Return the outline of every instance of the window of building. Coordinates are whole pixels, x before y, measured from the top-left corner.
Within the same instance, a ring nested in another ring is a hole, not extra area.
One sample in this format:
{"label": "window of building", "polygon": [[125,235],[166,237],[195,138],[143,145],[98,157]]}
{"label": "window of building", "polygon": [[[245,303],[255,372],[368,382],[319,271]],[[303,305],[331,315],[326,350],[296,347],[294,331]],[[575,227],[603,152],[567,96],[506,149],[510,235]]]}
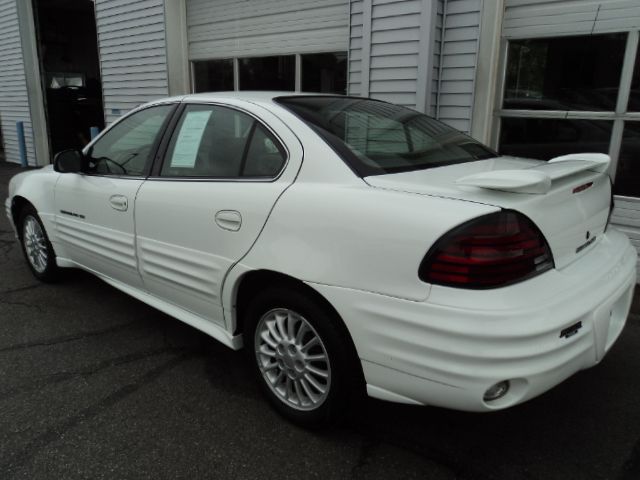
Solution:
{"label": "window of building", "polygon": [[284,150],[273,136],[254,118],[242,112],[230,108],[208,105],[189,105],[184,111],[170,142],[160,176],[180,177],[211,178],[274,177],[280,172],[285,162]]}
{"label": "window of building", "polygon": [[197,93],[230,90],[259,90],[294,91],[298,90],[310,92],[346,94],[347,52],[326,52],[320,53],[206,60],[193,62],[193,91]]}
{"label": "window of building", "polygon": [[546,110],[568,110],[611,111],[615,109],[625,49],[626,34],[618,34],[538,39],[514,40],[509,43],[504,102],[503,108]]}
{"label": "window of building", "polygon": [[347,52],[339,52],[336,53],[305,54],[301,56],[302,67],[301,90],[305,92],[316,92],[346,94],[347,64]]}
{"label": "window of building", "polygon": [[239,90],[272,90],[293,91],[295,88],[295,55],[281,56],[243,58],[239,59]]}
{"label": "window of building", "polygon": [[234,90],[233,59],[221,59],[202,62],[193,62],[194,76],[194,89],[196,92],[217,91],[225,91]]}
{"label": "window of building", "polygon": [[612,159],[612,170],[615,174],[614,192],[619,195],[640,197],[640,113],[640,63],[640,52],[638,48],[638,30],[625,33],[620,33],[514,40],[508,42],[505,74],[501,108],[497,111],[499,118],[498,149],[501,154],[546,159],[570,153],[593,152],[609,153]]}

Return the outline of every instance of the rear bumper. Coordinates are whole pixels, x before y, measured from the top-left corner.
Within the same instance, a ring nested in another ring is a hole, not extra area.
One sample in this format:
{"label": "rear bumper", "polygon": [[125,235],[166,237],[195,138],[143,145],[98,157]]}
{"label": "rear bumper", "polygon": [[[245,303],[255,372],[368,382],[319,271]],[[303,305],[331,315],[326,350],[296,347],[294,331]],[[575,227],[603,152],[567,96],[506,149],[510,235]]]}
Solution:
{"label": "rear bumper", "polygon": [[[587,255],[562,270],[554,270],[522,283],[495,290],[469,291],[433,286],[426,302],[414,302],[356,290],[313,284],[334,306],[347,324],[361,359],[369,394],[382,399],[409,403],[434,405],[469,411],[485,411],[505,408],[525,401],[546,391],[578,371],[598,364],[609,350],[624,327],[631,303],[636,280],[636,251],[624,235],[611,229]],[[484,393],[492,384],[509,379],[511,387],[507,395],[490,403],[483,400]],[[560,332],[581,322],[575,334],[563,337]]]}

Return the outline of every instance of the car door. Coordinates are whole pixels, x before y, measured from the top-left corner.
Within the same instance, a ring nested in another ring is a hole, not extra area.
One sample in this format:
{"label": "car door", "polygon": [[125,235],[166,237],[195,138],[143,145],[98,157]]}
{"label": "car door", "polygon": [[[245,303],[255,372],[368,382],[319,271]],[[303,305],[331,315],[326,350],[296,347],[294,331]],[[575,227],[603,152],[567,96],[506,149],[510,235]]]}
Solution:
{"label": "car door", "polygon": [[278,198],[293,181],[302,161],[302,148],[298,140],[280,120],[266,110],[260,111],[260,119],[253,113],[222,105],[186,104],[167,147],[163,163],[156,174],[143,184],[136,199],[136,219],[137,247],[141,273],[147,291],[192,313],[218,324],[223,324],[221,297],[222,283],[230,267],[247,253],[257,238]]}
{"label": "car door", "polygon": [[106,132],[85,152],[89,164],[85,172],[61,174],[55,188],[55,220],[58,255],[71,261],[82,267],[138,288],[143,286],[137,267],[134,228],[134,205],[135,197],[147,174],[163,130],[176,105],[165,104],[142,109],[121,120]]}

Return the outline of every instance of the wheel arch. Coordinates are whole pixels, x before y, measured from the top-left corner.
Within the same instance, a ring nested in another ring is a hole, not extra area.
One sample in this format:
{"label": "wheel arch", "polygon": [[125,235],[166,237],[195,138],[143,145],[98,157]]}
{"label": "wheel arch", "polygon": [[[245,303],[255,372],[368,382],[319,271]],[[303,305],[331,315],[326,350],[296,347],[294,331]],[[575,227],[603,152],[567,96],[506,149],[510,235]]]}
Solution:
{"label": "wheel arch", "polygon": [[12,199],[11,206],[11,212],[12,218],[18,237],[22,239],[22,230],[19,224],[20,216],[20,212],[27,206],[31,207],[37,211],[37,209],[28,199],[24,197],[19,195],[15,195]]}
{"label": "wheel arch", "polygon": [[250,300],[264,285],[273,286],[285,286],[296,290],[310,296],[320,303],[326,310],[338,320],[338,326],[341,330],[349,346],[354,364],[363,386],[365,385],[364,374],[359,356],[354,342],[346,323],[340,314],[330,302],[319,292],[311,286],[298,278],[279,272],[267,269],[257,269],[247,271],[238,278],[233,289],[233,308],[231,309],[233,317],[231,327],[233,335],[241,335],[244,328],[244,316]]}

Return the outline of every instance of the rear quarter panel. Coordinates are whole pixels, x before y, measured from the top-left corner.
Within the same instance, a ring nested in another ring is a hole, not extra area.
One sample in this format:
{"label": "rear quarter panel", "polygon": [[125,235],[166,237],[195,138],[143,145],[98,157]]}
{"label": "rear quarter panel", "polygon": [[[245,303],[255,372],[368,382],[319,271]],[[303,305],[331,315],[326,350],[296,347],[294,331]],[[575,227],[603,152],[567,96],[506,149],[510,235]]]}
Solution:
{"label": "rear quarter panel", "polygon": [[296,182],[280,198],[255,246],[241,262],[236,272],[257,269],[268,269],[287,274],[303,281],[363,290],[416,301],[426,300],[430,286],[419,280],[417,272],[420,262],[433,243],[452,228],[472,218],[498,210],[497,208],[474,203],[373,188],[356,178],[353,184],[328,184]]}

